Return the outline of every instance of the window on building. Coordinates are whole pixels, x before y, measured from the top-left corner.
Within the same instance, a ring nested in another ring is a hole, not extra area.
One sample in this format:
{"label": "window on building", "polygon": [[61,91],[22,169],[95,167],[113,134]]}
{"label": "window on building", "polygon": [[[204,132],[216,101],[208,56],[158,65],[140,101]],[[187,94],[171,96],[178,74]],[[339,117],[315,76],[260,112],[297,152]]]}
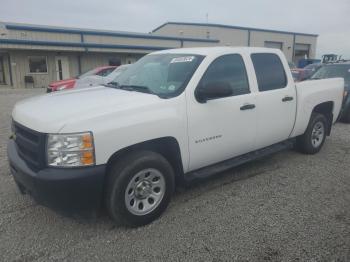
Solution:
{"label": "window on building", "polygon": [[227,83],[231,87],[232,91],[231,96],[240,95],[250,93],[248,80],[244,62],[241,56],[237,54],[232,55],[225,55],[218,58],[211,63],[200,82],[200,86],[204,86],[211,83],[219,81]]}
{"label": "window on building", "polygon": [[265,40],[264,46],[268,48],[273,48],[283,50],[283,44],[282,42],[266,41]]}
{"label": "window on building", "polygon": [[259,91],[266,91],[283,88],[287,86],[287,80],[283,65],[280,59],[276,54],[268,53],[257,53],[251,55],[252,60],[257,78]]}
{"label": "window on building", "polygon": [[107,68],[103,69],[96,74],[96,75],[103,76],[107,76],[116,69],[113,67],[110,68]]}
{"label": "window on building", "polygon": [[119,57],[116,57],[109,59],[109,65],[112,66],[120,66],[121,64],[121,59]]}
{"label": "window on building", "polygon": [[47,65],[47,57],[45,56],[32,56],[28,58],[29,64],[29,72],[32,73],[46,73],[48,72]]}

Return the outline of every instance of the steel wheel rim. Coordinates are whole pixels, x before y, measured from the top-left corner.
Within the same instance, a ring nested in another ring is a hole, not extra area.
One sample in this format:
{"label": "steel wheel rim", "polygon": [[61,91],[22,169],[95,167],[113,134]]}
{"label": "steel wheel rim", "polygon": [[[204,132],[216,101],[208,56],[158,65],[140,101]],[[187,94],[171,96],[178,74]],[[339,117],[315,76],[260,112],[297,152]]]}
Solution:
{"label": "steel wheel rim", "polygon": [[148,214],[158,207],[162,200],[165,194],[166,186],[164,177],[162,173],[156,169],[150,168],[139,171],[134,175],[128,184],[125,191],[125,204],[129,212],[135,215],[142,216]]}
{"label": "steel wheel rim", "polygon": [[316,122],[312,131],[311,137],[311,141],[314,148],[316,148],[320,146],[322,144],[325,133],[325,128],[323,122],[319,121],[320,122]]}

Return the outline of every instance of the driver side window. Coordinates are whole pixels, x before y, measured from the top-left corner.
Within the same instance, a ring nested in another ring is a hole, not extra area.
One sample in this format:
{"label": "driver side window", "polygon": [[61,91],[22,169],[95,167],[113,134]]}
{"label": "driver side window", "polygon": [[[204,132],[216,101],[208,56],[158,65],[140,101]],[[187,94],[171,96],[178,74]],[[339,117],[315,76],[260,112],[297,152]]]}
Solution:
{"label": "driver side window", "polygon": [[241,55],[237,54],[231,54],[229,55],[224,55],[214,60],[210,65],[201,80],[199,86],[201,88],[210,85],[222,85],[229,86],[231,90],[231,95],[227,96],[234,96],[246,94],[250,93],[249,84],[246,71],[245,65]]}

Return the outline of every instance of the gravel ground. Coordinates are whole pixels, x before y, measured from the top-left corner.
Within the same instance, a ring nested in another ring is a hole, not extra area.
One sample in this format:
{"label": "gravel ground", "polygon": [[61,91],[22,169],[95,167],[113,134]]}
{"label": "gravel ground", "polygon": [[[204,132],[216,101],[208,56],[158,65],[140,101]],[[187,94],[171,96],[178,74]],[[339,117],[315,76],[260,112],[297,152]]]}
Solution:
{"label": "gravel ground", "polygon": [[30,197],[20,195],[9,172],[6,154],[6,144],[10,128],[10,113],[15,102],[23,98],[43,93],[42,88],[32,90],[0,90],[0,261],[169,261],[350,261],[350,125],[337,124],[320,153],[313,156],[305,156],[293,151],[285,151],[259,161],[253,162],[187,188],[178,189],[168,209],[160,219],[145,227],[134,229],[115,227],[106,215],[102,215],[95,221],[84,221],[63,217],[52,211],[34,203]]}

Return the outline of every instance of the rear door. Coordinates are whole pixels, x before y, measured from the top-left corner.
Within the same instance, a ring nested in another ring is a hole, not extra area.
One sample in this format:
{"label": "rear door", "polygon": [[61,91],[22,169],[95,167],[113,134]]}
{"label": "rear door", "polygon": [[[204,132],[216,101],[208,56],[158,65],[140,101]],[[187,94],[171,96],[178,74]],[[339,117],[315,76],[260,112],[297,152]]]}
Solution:
{"label": "rear door", "polygon": [[251,56],[256,76],[257,84],[259,92],[258,92],[256,104],[257,112],[257,126],[256,149],[258,149],[288,139],[291,133],[295,122],[296,110],[296,91],[294,81],[290,78],[291,74],[287,74],[284,69],[289,65],[284,65],[278,55],[274,53],[253,53]]}

